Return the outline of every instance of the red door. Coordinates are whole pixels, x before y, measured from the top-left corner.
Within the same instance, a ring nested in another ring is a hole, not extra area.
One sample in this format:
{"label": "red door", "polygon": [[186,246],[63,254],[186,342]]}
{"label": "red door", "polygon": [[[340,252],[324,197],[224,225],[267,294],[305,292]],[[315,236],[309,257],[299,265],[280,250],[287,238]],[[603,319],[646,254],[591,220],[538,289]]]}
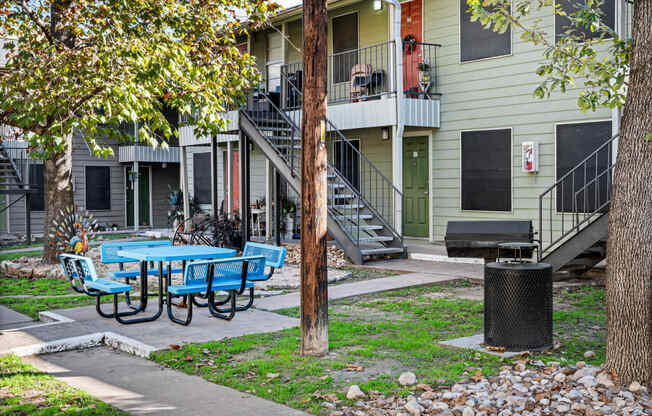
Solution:
{"label": "red door", "polygon": [[413,88],[418,88],[417,67],[422,59],[422,49],[418,44],[423,41],[422,32],[422,0],[412,0],[412,1],[401,4],[401,38],[404,40],[409,37],[415,41],[417,45],[409,46],[404,44],[403,55],[404,74],[403,85],[404,90],[407,91]]}

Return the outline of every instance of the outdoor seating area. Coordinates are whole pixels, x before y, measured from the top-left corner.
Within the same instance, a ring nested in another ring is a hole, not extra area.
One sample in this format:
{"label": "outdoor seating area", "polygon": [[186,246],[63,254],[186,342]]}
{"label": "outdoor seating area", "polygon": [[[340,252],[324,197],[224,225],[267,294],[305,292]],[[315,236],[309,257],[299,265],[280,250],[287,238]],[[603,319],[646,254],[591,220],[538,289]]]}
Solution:
{"label": "outdoor seating area", "polygon": [[[234,249],[195,244],[173,245],[170,240],[156,241],[105,243],[101,247],[101,262],[110,264],[117,263],[120,270],[109,272],[107,278],[98,274],[91,258],[72,254],[60,254],[60,260],[65,276],[69,278],[73,291],[96,298],[96,311],[102,318],[113,318],[123,325],[156,321],[160,317],[166,304],[168,317],[172,322],[183,325],[190,325],[193,314],[193,306],[207,309],[211,316],[230,321],[236,312],[249,309],[254,303],[254,282],[271,279],[275,269],[283,267],[287,248],[251,242],[247,242],[241,256],[235,257],[237,253]],[[158,309],[152,316],[139,316],[147,310],[149,297],[158,298]],[[113,312],[102,311],[101,296],[113,296]],[[244,305],[236,305],[236,297],[244,293],[249,288],[249,301]],[[150,293],[148,281],[151,277],[157,279],[157,293]],[[173,311],[173,307],[188,309],[184,319],[178,318]],[[132,300],[136,281],[140,290],[138,306],[133,304]],[[173,284],[172,277],[182,274],[182,284]],[[222,291],[226,294],[226,299],[216,300],[216,295]],[[130,263],[139,263],[139,268],[124,269]],[[182,303],[172,304],[172,298],[183,298]],[[174,267],[172,263],[180,263],[182,267]],[[123,296],[125,308],[120,306]],[[198,301],[205,298],[206,302]],[[124,283],[117,280],[124,279]]]}

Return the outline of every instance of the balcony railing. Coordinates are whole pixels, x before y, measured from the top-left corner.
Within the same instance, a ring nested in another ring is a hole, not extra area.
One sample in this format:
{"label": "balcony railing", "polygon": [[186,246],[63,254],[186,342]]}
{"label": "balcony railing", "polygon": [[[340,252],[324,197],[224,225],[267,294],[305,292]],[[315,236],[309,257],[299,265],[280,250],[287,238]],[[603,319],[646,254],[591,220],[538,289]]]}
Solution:
{"label": "balcony railing", "polygon": [[[394,76],[395,72],[392,68],[395,55],[395,42],[389,42],[383,43],[358,49],[328,55],[328,75],[327,88],[329,104],[345,103],[378,99],[390,94],[394,94],[396,90]],[[281,79],[286,79],[296,85],[298,90],[302,92],[303,68],[301,62],[283,65],[281,69],[282,75]],[[281,101],[283,109],[290,109],[301,108],[301,99],[294,89],[284,85],[281,92]]]}
{"label": "balcony railing", "polygon": [[403,87],[406,98],[427,99],[437,98],[439,96],[437,66],[437,50],[441,45],[437,44],[414,42],[403,42]]}

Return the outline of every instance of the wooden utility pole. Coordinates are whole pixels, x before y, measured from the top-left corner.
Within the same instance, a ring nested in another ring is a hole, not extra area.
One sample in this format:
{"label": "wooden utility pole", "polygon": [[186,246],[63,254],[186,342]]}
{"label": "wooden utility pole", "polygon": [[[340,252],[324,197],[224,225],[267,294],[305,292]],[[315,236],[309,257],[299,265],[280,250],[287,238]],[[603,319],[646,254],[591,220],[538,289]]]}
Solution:
{"label": "wooden utility pole", "polygon": [[303,69],[304,73],[303,88],[301,190],[302,207],[301,212],[301,325],[302,332],[301,355],[325,355],[328,351],[328,332],[327,261],[326,251],[327,235],[327,173],[326,126],[327,96],[326,92],[327,78],[327,11],[326,0],[304,0],[303,15]]}

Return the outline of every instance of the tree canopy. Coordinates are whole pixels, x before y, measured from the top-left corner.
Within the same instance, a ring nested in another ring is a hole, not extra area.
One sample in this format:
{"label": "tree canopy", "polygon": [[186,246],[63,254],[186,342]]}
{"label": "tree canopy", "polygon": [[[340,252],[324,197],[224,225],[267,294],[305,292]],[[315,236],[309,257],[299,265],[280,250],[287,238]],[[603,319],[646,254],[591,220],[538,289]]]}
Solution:
{"label": "tree canopy", "polygon": [[123,123],[139,123],[138,140],[154,146],[165,145],[174,132],[164,113],[168,109],[176,109],[183,118],[192,120],[199,135],[216,133],[225,125],[219,114],[243,101],[248,88],[260,80],[251,56],[237,49],[238,42],[245,37],[247,28],[262,24],[278,5],[265,0],[14,0],[0,0],[0,38],[4,38],[6,64],[0,70],[0,125],[12,126],[30,144],[35,156],[45,159],[54,153],[62,153],[68,138],[75,129],[80,130],[96,155],[105,157],[112,154],[112,149],[101,144],[100,137],[129,140],[126,130],[114,128]]}

